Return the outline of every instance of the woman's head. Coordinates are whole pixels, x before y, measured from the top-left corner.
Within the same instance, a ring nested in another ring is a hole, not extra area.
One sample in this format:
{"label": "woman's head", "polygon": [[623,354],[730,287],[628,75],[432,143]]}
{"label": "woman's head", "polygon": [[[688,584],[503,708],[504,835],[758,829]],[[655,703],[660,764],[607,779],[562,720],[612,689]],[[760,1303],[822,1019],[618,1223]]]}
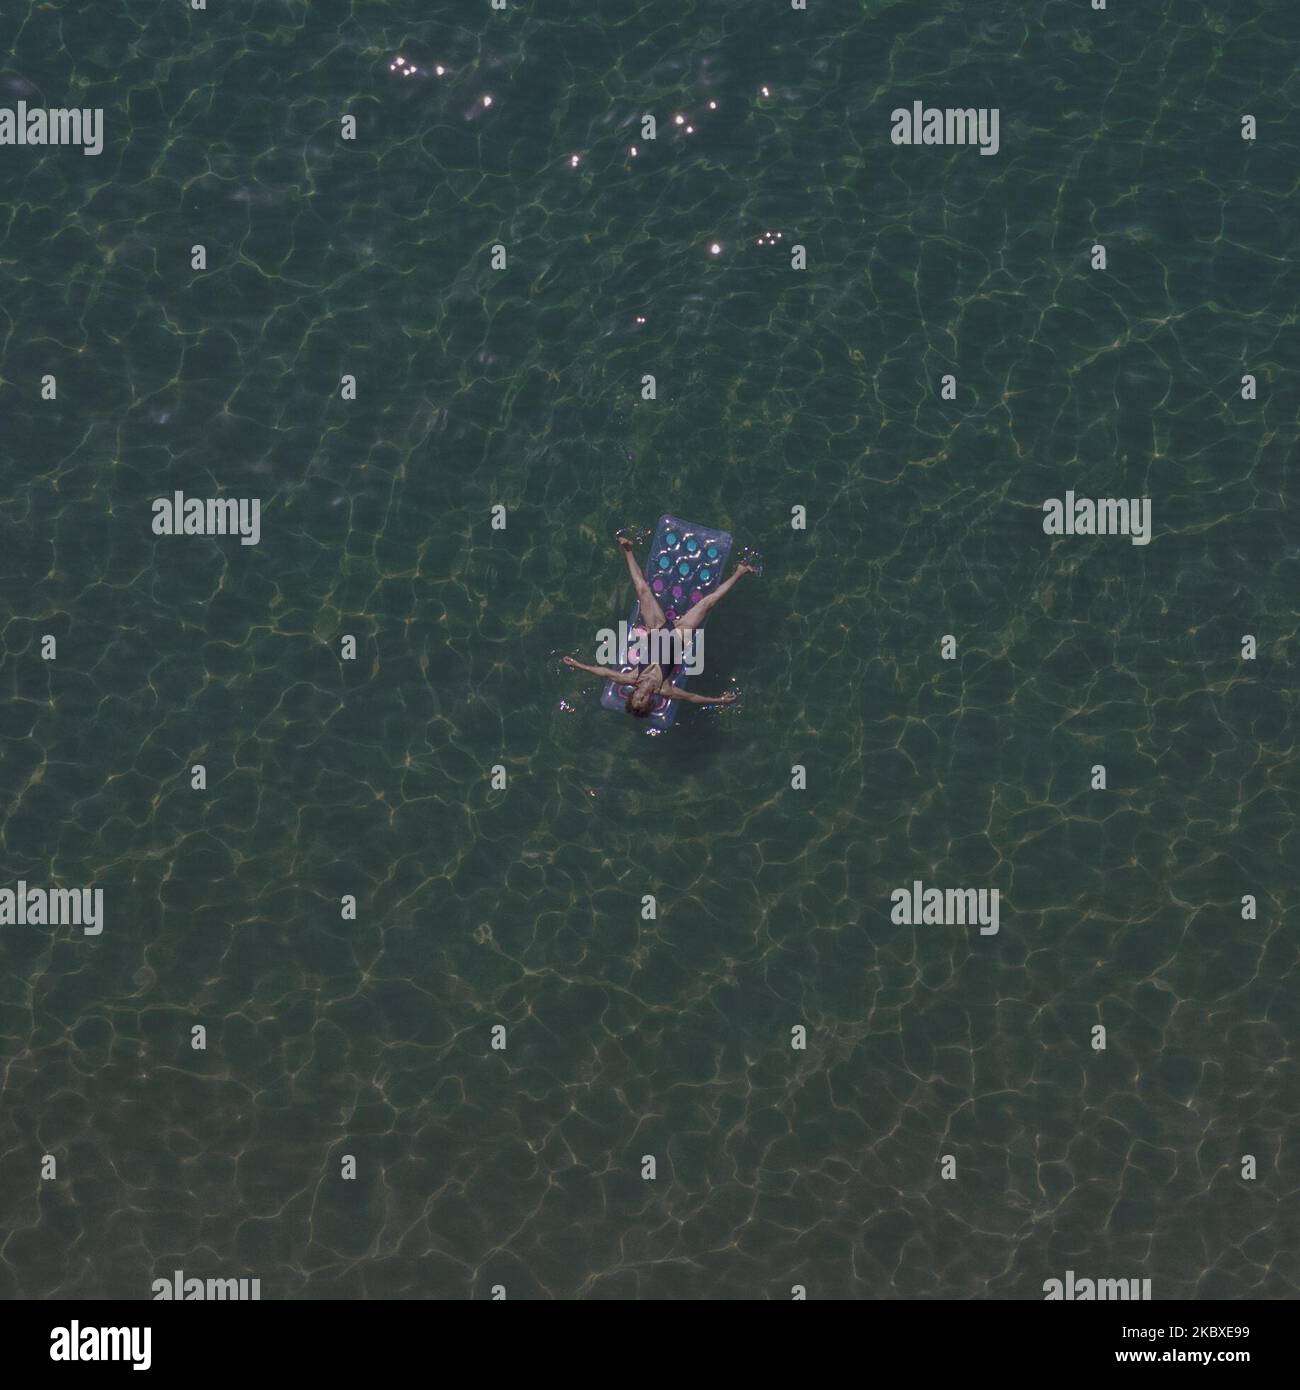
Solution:
{"label": "woman's head", "polygon": [[628,713],[638,718],[646,718],[651,714],[654,705],[655,693],[652,687],[640,684],[626,699],[625,708]]}

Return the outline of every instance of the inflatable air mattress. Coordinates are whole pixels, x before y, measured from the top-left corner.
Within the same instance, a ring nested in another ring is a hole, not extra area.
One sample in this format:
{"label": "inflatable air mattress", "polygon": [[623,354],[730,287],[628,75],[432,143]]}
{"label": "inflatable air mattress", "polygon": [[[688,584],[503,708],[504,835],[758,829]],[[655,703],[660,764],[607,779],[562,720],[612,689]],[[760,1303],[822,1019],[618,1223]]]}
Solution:
{"label": "inflatable air mattress", "polygon": [[[732,544],[731,534],[664,514],[658,521],[644,573],[669,622],[675,621],[721,582]],[[650,732],[661,733],[673,724],[681,702],[657,696],[654,709],[643,722]],[[606,681],[601,698],[602,707],[624,713],[624,703],[634,686]],[[639,603],[634,597],[628,621],[629,630],[644,622]],[[680,689],[688,688],[689,677],[680,670],[671,676],[672,683]],[[635,665],[620,668],[631,673]]]}

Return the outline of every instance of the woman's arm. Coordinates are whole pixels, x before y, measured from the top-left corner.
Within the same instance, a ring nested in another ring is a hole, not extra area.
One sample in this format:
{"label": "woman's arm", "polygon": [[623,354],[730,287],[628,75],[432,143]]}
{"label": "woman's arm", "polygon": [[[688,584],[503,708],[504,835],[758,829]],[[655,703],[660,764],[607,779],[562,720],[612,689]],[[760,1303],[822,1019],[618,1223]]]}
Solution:
{"label": "woman's arm", "polygon": [[633,683],[625,673],[608,667],[594,666],[582,663],[571,657],[566,656],[562,660],[565,665],[608,680],[613,680],[622,683]]}
{"label": "woman's arm", "polygon": [[718,696],[710,697],[679,689],[671,685],[661,691],[666,698],[698,704],[727,704],[735,701],[737,697],[736,692],[727,692]]}

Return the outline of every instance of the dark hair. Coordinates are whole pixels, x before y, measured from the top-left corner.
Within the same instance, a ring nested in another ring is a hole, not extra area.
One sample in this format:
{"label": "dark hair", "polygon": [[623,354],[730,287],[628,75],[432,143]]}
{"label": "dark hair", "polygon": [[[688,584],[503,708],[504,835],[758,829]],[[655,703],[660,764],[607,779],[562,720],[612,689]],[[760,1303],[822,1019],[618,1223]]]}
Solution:
{"label": "dark hair", "polygon": [[625,706],[625,710],[634,717],[639,718],[647,718],[651,714],[653,707],[652,703],[648,704],[644,709],[638,709],[634,708],[632,703],[636,696],[636,690],[626,698]]}

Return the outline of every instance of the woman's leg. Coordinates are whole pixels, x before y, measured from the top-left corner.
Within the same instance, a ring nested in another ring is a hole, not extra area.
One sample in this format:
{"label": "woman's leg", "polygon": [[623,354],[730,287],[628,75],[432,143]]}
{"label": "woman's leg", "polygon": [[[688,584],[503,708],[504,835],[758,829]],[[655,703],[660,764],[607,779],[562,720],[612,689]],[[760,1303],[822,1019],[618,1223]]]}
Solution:
{"label": "woman's leg", "polygon": [[664,612],[636,562],[631,543],[620,540],[620,545],[623,550],[640,606],[642,620],[648,629],[652,630],[666,626],[666,621]]}
{"label": "woman's leg", "polygon": [[675,622],[677,629],[688,630],[698,628],[711,609],[737,582],[742,575],[753,572],[753,567],[741,564],[730,577],[711,593],[704,597]]}

